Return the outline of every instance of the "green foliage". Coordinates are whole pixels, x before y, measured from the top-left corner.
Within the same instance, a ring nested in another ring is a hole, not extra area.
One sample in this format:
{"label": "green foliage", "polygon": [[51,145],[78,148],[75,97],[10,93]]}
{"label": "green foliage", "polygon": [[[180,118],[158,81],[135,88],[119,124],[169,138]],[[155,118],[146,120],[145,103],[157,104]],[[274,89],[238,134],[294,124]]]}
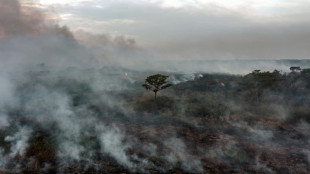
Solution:
{"label": "green foliage", "polygon": [[260,72],[260,70],[254,70],[253,72],[248,74],[243,77],[239,84],[241,89],[245,91],[246,97],[253,101],[256,101],[256,104],[260,102],[265,91],[272,88],[276,84],[280,81],[282,77],[279,71],[276,70],[272,72],[267,71],[265,72]]}
{"label": "green foliage", "polygon": [[296,72],[301,70],[302,69],[298,66],[294,66],[290,67],[290,69],[292,72]]}
{"label": "green foliage", "polygon": [[[160,100],[158,97],[158,103],[152,103],[152,100],[146,100],[135,102],[135,111],[142,112],[160,113],[166,115],[181,115],[198,118],[207,118],[210,116],[224,116],[234,114],[240,115],[245,114],[251,115],[251,117],[269,115],[277,116],[281,110],[271,106],[280,106],[294,108],[298,106],[307,107],[310,103],[309,99],[310,79],[310,69],[303,69],[298,73],[282,73],[278,70],[270,71],[265,71],[256,70],[246,75],[242,76],[223,74],[204,74],[201,78],[177,84],[169,92],[174,102],[167,99]],[[305,120],[304,114],[310,113],[306,110],[305,112],[292,112],[291,115],[301,116]]]}
{"label": "green foliage", "polygon": [[171,86],[173,85],[167,81],[168,76],[160,74],[157,74],[155,75],[148,76],[145,80],[145,82],[142,86],[147,90],[150,90],[154,92],[155,94],[155,98],[158,91],[162,90]]}
{"label": "green foliage", "polygon": [[270,87],[275,84],[279,77],[279,71],[275,70],[274,72],[265,71],[267,72],[261,72],[258,70],[256,70],[251,73],[244,76],[243,80],[243,84],[248,86],[249,87],[261,87],[263,88]]}

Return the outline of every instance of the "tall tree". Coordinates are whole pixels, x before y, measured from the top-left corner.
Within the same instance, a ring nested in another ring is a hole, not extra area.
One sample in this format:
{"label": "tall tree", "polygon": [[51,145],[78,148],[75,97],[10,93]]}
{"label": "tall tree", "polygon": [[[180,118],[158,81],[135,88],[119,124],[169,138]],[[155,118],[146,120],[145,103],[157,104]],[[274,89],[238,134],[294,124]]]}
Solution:
{"label": "tall tree", "polygon": [[156,98],[157,92],[161,90],[169,87],[173,85],[171,83],[167,81],[168,76],[160,74],[157,74],[155,75],[148,76],[145,80],[145,82],[142,86],[147,90],[150,90],[154,92],[155,96],[155,100]]}

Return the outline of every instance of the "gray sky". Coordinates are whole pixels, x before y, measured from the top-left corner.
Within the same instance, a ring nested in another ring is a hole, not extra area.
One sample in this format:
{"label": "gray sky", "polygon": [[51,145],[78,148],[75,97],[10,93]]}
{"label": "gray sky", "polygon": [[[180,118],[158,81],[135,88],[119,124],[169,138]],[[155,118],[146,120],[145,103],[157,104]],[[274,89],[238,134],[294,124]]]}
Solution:
{"label": "gray sky", "polygon": [[310,0],[35,0],[42,4],[41,8],[47,9],[57,14],[60,24],[66,25],[74,32],[81,30],[93,34],[100,34],[115,36],[120,35],[133,38],[138,46],[151,52],[160,59],[176,59],[180,60],[187,59],[305,59],[310,58]]}

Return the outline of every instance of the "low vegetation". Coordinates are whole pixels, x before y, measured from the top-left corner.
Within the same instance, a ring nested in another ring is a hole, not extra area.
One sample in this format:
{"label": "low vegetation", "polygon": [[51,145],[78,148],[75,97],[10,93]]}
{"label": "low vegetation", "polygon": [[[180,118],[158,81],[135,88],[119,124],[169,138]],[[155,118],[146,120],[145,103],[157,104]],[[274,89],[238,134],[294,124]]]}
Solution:
{"label": "low vegetation", "polygon": [[[0,161],[0,168],[3,172],[26,173],[155,173],[305,173],[310,170],[309,160],[310,152],[309,148],[310,112],[310,73],[309,69],[292,68],[290,73],[282,73],[276,70],[271,72],[257,70],[245,75],[205,74],[195,79],[173,85],[168,82],[168,76],[163,76],[162,83],[158,85],[151,83],[144,85],[148,89],[154,84],[156,92],[170,86],[159,94],[155,102],[152,95],[142,89],[143,78],[137,78],[137,81],[126,84],[127,89],[117,91],[101,92],[91,87],[87,81],[79,81],[75,79],[51,78],[41,75],[32,76],[30,81],[20,84],[17,89],[21,104],[16,107],[9,106],[6,113],[10,116],[9,122],[12,126],[0,129],[0,141],[1,155],[5,160]],[[47,105],[49,100],[59,100],[57,95],[48,96],[48,100],[44,100],[47,94],[43,91],[42,86],[48,91],[58,91],[67,96],[66,100],[69,105]],[[24,154],[20,151],[12,156],[12,152],[17,148],[18,143],[25,143]],[[25,135],[21,135],[17,132],[21,127],[31,129],[28,139]],[[54,113],[42,120],[40,115]],[[29,111],[30,103],[37,109]],[[35,103],[34,97],[40,98],[39,103]],[[67,152],[76,156],[66,156]],[[39,104],[45,106],[38,109]],[[35,87],[38,83],[40,88]],[[63,151],[67,148],[72,150]]]}

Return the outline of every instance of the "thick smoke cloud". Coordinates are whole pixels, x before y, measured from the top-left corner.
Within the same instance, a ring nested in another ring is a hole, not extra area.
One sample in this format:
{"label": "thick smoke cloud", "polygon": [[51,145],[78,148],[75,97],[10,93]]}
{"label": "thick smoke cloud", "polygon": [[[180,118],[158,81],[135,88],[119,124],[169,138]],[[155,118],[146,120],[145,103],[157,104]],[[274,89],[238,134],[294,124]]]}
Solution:
{"label": "thick smoke cloud", "polygon": [[[135,79],[143,79],[148,72],[138,72],[143,69],[190,72],[202,70],[192,68],[199,64],[178,63],[174,64],[163,62],[146,62],[148,56],[152,57],[150,53],[140,49],[138,43],[130,37],[124,36],[96,35],[79,31],[75,35],[66,27],[61,27],[49,22],[45,14],[35,8],[25,7],[16,0],[0,0],[0,29],[1,33],[0,44],[0,95],[0,170],[6,172],[17,173],[30,166],[41,171],[47,170],[52,166],[57,166],[57,173],[71,173],[70,169],[75,167],[84,171],[91,168],[105,172],[105,162],[109,161],[116,168],[120,166],[124,168],[125,172],[136,172],[147,173],[155,170],[165,174],[174,169],[181,171],[196,173],[201,173],[205,172],[204,160],[219,160],[229,165],[232,160],[244,162],[247,160],[238,140],[238,136],[258,144],[264,144],[260,147],[265,150],[271,144],[276,132],[260,126],[252,126],[244,122],[237,122],[233,116],[223,119],[226,127],[232,126],[235,133],[231,135],[221,134],[214,144],[206,144],[206,137],[199,137],[195,140],[196,131],[209,132],[223,131],[212,129],[212,123],[206,129],[199,127],[197,119],[193,121],[188,118],[162,117],[161,114],[173,114],[165,113],[152,114],[134,111],[130,95],[140,92],[140,85]],[[229,72],[230,68],[236,70],[232,72],[240,72],[240,65],[231,67],[220,62],[213,62],[201,69],[205,72],[210,71],[210,67],[217,67],[211,71]],[[171,76],[174,84],[203,77],[200,73],[191,75]],[[253,163],[264,171],[273,172],[269,167],[262,163],[258,158]],[[307,136],[309,124],[301,122],[298,131]],[[125,68],[137,68],[136,77],[130,75],[135,73]],[[288,147],[293,144],[288,143],[282,146],[277,144],[272,148],[283,147]],[[308,159],[310,155],[308,148],[302,148]],[[35,154],[37,148],[45,153]],[[201,142],[202,146],[196,146],[195,142]],[[179,105],[183,108],[184,102],[180,101]],[[154,109],[154,105],[150,105],[147,109]],[[181,131],[176,127],[183,126]],[[143,97],[137,100],[145,101]],[[286,68],[289,65],[280,65]],[[280,108],[274,108],[279,110],[284,111]],[[138,64],[132,61],[137,60]]]}
{"label": "thick smoke cloud", "polygon": [[94,64],[90,53],[85,50],[79,43],[75,41],[73,35],[66,26],[62,27],[46,19],[47,15],[35,7],[27,6],[25,7],[16,0],[1,0],[0,5],[1,11],[0,26],[1,36],[0,40],[1,62],[1,69],[8,72],[17,70],[21,71],[28,68],[33,65],[40,64],[46,64],[56,66],[69,66],[67,65],[77,66],[80,64]]}
{"label": "thick smoke cloud", "polygon": [[73,38],[73,34],[69,30],[67,27],[61,27],[56,24],[52,25],[51,22],[46,20],[47,14],[45,14],[39,9],[34,6],[24,6],[16,0],[1,0],[0,3],[1,12],[0,13],[0,33],[1,38],[12,36],[21,35],[39,35],[48,32],[55,32],[60,33],[69,38]]}
{"label": "thick smoke cloud", "polygon": [[[134,39],[123,36],[110,37],[102,35],[99,37],[86,33],[80,33],[80,40],[75,38],[68,28],[59,26],[49,22],[43,12],[38,9],[24,6],[16,0],[0,0],[1,26],[0,50],[1,54],[0,88],[1,96],[0,123],[1,127],[0,170],[11,172],[21,172],[25,166],[34,166],[43,170],[53,164],[46,163],[38,164],[35,158],[26,159],[26,164],[15,160],[17,156],[23,159],[32,152],[27,149],[39,148],[37,144],[31,144],[42,133],[50,138],[48,145],[56,149],[47,151],[49,159],[58,165],[58,172],[65,173],[68,167],[78,164],[85,167],[97,167],[95,158],[110,158],[130,171],[143,171],[150,166],[149,161],[134,154],[129,155],[128,150],[142,148],[149,149],[153,148],[142,144],[135,136],[127,134],[126,129],[121,128],[126,119],[135,119],[132,109],[123,104],[123,99],[116,98],[112,93],[127,89],[133,83],[123,78],[124,70],[107,67],[102,69],[99,67],[108,65],[109,57],[122,59],[123,55],[140,54]],[[176,145],[180,144],[183,152],[171,152],[172,156],[179,156],[170,158],[166,165],[170,168],[177,164],[176,160],[184,158],[183,153],[188,154],[180,138],[176,144],[161,143],[169,149],[173,150]],[[193,166],[184,161],[182,165],[188,171],[200,165],[198,158]],[[83,92],[88,99],[76,98]],[[123,62],[115,61],[121,65],[127,65],[131,61]],[[98,59],[98,54],[103,53],[102,59]],[[86,100],[93,104],[85,104],[83,100]],[[99,52],[99,48],[104,48],[104,52]],[[113,123],[113,118],[120,121]],[[159,138],[159,142],[164,141]],[[154,152],[155,157],[158,152]],[[99,165],[98,170],[102,170]]]}
{"label": "thick smoke cloud", "polygon": [[1,37],[23,34],[27,33],[32,34],[37,34],[41,31],[44,24],[41,22],[43,22],[43,18],[42,13],[38,12],[40,11],[34,10],[22,9],[22,8],[19,2],[15,0],[1,0],[0,3],[1,12],[0,13],[0,29]]}

